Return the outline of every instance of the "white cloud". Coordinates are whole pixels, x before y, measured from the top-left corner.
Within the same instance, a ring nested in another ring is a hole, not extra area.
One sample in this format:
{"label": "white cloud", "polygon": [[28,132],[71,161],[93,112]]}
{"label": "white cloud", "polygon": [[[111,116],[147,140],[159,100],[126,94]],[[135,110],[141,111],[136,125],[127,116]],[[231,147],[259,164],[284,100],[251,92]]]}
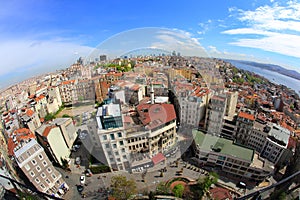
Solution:
{"label": "white cloud", "polygon": [[41,72],[54,71],[57,69],[65,68],[66,67],[73,62],[80,56],[84,56],[88,54],[93,48],[69,42],[48,41],[36,40],[6,40],[1,42],[0,50],[1,60],[0,77],[11,73],[30,70],[33,74],[37,71]]}
{"label": "white cloud", "polygon": [[199,38],[192,37],[192,34],[186,31],[178,30],[179,29],[175,29],[173,30],[166,30],[158,31],[156,37],[157,41],[153,42],[150,46],[150,47],[155,48],[166,49],[164,50],[172,51],[174,50],[181,53],[182,55],[191,56],[207,56],[207,52],[205,50],[201,45],[198,39]]}
{"label": "white cloud", "polygon": [[[272,3],[271,0],[272,5],[267,5],[261,6],[253,10],[249,10],[245,11],[240,9],[234,8],[229,8],[230,13],[231,11],[231,16],[237,16],[234,14],[238,14],[238,18],[242,23],[242,27],[234,29],[230,29],[222,32],[223,34],[236,35],[240,35],[240,38],[235,41],[230,43],[230,44],[238,46],[255,48],[260,49],[267,51],[295,57],[300,58],[299,46],[298,45],[300,42],[300,3],[297,1],[290,1],[283,5],[276,2]],[[253,37],[253,35],[257,35],[257,37]]]}
{"label": "white cloud", "polygon": [[240,39],[236,42],[232,42],[231,44],[239,46],[247,47],[256,48],[262,49],[266,51],[276,52],[277,53],[300,58],[299,43],[300,45],[300,35],[283,34],[277,33],[279,34],[274,34],[271,36],[255,39],[249,39],[243,38],[245,39]]}
{"label": "white cloud", "polygon": [[201,34],[205,34],[209,29],[210,25],[213,21],[210,19],[205,22],[198,23],[198,24],[201,29],[201,30],[196,33]]}

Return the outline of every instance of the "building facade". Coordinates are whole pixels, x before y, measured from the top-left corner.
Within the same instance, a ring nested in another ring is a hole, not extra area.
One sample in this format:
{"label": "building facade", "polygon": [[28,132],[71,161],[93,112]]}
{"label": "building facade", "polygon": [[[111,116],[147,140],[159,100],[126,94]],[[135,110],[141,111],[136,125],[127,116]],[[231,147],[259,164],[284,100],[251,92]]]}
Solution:
{"label": "building facade", "polygon": [[219,136],[221,135],[222,129],[225,113],[226,105],[227,101],[225,96],[217,95],[215,95],[211,97],[206,114],[206,120],[205,124],[207,132],[207,133],[212,135]]}
{"label": "building facade", "polygon": [[35,139],[31,139],[24,143],[20,146],[16,147],[14,151],[15,158],[18,165],[27,177],[36,188],[38,190],[42,192],[50,195],[54,195],[60,197],[64,194],[68,187],[63,178],[61,174],[55,169],[45,153],[43,148],[39,145]]}
{"label": "building facade", "polygon": [[272,164],[270,164],[258,156],[253,149],[241,146],[236,144],[231,140],[214,136],[197,131],[193,132],[194,137],[194,141],[192,146],[194,151],[197,162],[201,165],[212,167],[225,173],[233,175],[233,176],[241,179],[244,178],[253,181],[258,182],[262,182],[265,178],[269,176],[273,173],[273,169]]}

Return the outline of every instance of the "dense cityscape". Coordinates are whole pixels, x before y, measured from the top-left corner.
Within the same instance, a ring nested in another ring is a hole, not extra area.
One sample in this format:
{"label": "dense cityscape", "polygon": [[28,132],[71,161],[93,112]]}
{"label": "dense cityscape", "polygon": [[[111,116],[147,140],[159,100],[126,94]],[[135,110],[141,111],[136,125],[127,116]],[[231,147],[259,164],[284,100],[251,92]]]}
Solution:
{"label": "dense cityscape", "polygon": [[[105,54],[93,60],[79,59],[67,68],[26,80],[3,90],[0,95],[1,117],[1,143],[0,194],[2,199],[144,199],[234,199],[253,194],[248,198],[279,199],[297,199],[300,176],[294,176],[273,188],[269,187],[299,171],[300,98],[296,91],[292,90],[283,85],[278,85],[257,74],[237,68],[229,62],[220,59],[197,57],[184,57],[174,51],[171,55],[125,56],[109,60]],[[257,192],[266,187],[271,188],[263,192]]]}

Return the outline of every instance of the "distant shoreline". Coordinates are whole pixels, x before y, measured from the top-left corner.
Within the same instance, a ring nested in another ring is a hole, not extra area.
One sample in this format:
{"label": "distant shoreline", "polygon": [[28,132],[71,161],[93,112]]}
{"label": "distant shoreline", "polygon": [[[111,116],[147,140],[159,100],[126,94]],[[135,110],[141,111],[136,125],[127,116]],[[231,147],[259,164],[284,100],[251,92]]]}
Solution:
{"label": "distant shoreline", "polygon": [[264,69],[269,71],[276,72],[277,73],[300,81],[300,73],[297,73],[299,72],[293,70],[289,70],[280,66],[271,64],[266,64],[249,61],[238,60],[224,59],[225,61],[230,62],[237,62],[241,64],[249,65],[257,68]]}

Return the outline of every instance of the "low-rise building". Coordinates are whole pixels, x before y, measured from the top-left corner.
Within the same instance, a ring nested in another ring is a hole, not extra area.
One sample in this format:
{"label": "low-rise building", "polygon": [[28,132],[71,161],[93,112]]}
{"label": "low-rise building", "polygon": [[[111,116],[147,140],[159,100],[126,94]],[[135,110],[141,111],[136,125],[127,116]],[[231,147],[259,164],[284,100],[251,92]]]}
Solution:
{"label": "low-rise building", "polygon": [[252,149],[236,144],[231,140],[214,136],[200,132],[195,130],[193,133],[194,139],[192,147],[193,147],[197,161],[201,164],[207,166],[213,167],[217,170],[220,170],[225,173],[231,174],[235,177],[240,178],[245,178],[251,181],[260,182],[273,173],[273,165],[266,160],[263,159],[258,156],[253,149]]}

